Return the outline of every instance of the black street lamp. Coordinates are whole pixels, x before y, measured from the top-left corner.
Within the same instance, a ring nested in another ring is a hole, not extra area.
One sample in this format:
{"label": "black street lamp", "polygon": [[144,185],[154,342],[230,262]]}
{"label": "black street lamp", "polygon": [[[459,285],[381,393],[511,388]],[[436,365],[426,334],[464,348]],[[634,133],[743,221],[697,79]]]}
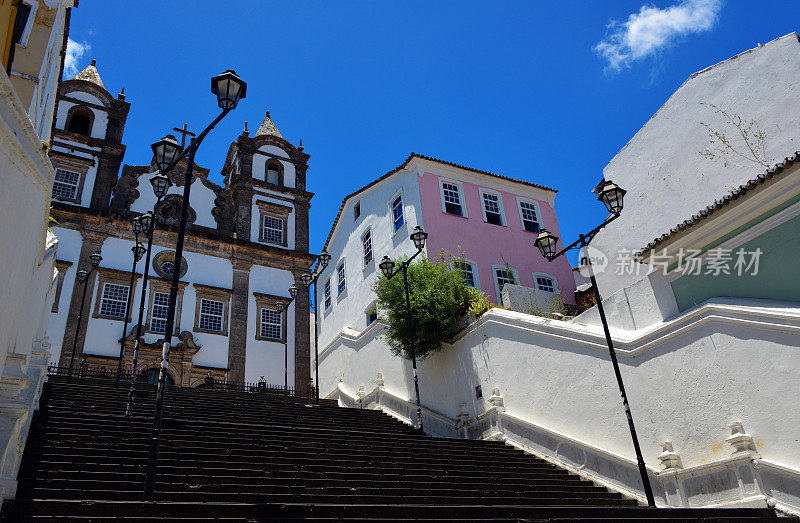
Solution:
{"label": "black street lamp", "polygon": [[296,297],[298,292],[296,285],[292,284],[289,290],[290,296],[291,298],[289,302],[279,301],[276,302],[276,309],[281,317],[281,324],[284,337],[284,389],[287,394],[288,392],[288,329],[285,324],[288,320],[288,307]]}
{"label": "black street lamp", "polygon": [[153,210],[136,217],[132,221],[134,229],[138,229],[144,232],[148,240],[146,251],[145,267],[143,273],[143,281],[141,294],[138,320],[136,328],[136,336],[132,364],[128,398],[126,409],[126,416],[131,417],[133,406],[136,383],[136,372],[142,334],[147,285],[149,280],[149,273],[155,224],[156,220],[154,211],[158,208],[159,203],[166,195],[172,183],[167,176],[159,173],[153,176],[150,180],[156,199]]}
{"label": "black street lamp", "polygon": [[88,279],[97,268],[102,260],[101,252],[94,252],[90,257],[91,268],[88,272],[85,268],[81,268],[76,275],[79,284],[83,286],[82,297],[78,320],[75,333],[68,374],[71,378],[72,375],[78,336],[82,320],[87,288],[86,283]]}
{"label": "black street lamp", "polygon": [[331,255],[324,249],[318,257],[318,263],[313,274],[309,272],[303,273],[300,278],[301,282],[308,289],[313,283],[314,287],[314,326],[315,338],[314,342],[315,352],[315,404],[319,406],[319,380],[318,351],[318,328],[317,283],[318,279],[329,263],[331,259]]}
{"label": "black street lamp", "polygon": [[[556,253],[558,238],[544,229],[541,230],[535,244],[545,258],[552,261],[559,256],[575,248],[587,247],[593,238],[605,227],[620,216],[623,206],[623,198],[626,192],[611,181],[603,180],[594,191],[598,196],[598,200],[602,202],[611,214],[599,225],[587,233],[579,235],[579,239]],[[591,283],[598,309],[620,393],[626,414],[644,490],[649,506],[656,507],[651,486],[647,475],[647,471],[638,440],[631,412],[618,363],[617,358],[596,280],[592,268],[591,258],[587,255],[585,259],[589,270]]]}
{"label": "black street lamp", "polygon": [[179,269],[182,257],[195,157],[197,149],[208,134],[246,95],[246,84],[233,70],[229,70],[211,79],[211,92],[217,96],[218,105],[222,111],[198,136],[191,138],[189,146],[182,151],[177,141],[166,138],[152,145],[158,167],[162,174],[170,171],[177,163],[186,158],[187,162],[185,177],[184,192],[181,205],[181,216],[175,250],[175,264],[176,268],[173,272],[170,290],[166,326],[158,384],[152,435],[147,464],[144,494],[144,501],[152,501],[160,438],[166,378],[173,330],[180,274]]}
{"label": "black street lamp", "polygon": [[128,297],[126,301],[126,305],[124,321],[120,346],[119,359],[115,377],[115,388],[119,386],[123,359],[124,359],[127,333],[127,329],[130,319],[130,311],[133,298],[136,269],[138,261],[144,256],[146,249],[139,240],[139,235],[142,231],[142,227],[141,220],[134,218],[132,221],[132,226],[135,237],[135,244],[132,248],[133,258],[133,264],[130,279]]}
{"label": "black street lamp", "polygon": [[402,272],[403,277],[406,301],[407,323],[412,360],[413,374],[416,398],[418,428],[422,432],[424,432],[419,389],[415,347],[416,342],[414,333],[408,284],[407,269],[416,256],[420,254],[424,248],[428,234],[421,227],[416,226],[410,237],[417,249],[416,253],[408,259],[402,262],[400,268],[395,270],[395,262],[388,258],[388,256],[384,256],[379,266],[383,274],[389,279],[393,278],[397,273]]}

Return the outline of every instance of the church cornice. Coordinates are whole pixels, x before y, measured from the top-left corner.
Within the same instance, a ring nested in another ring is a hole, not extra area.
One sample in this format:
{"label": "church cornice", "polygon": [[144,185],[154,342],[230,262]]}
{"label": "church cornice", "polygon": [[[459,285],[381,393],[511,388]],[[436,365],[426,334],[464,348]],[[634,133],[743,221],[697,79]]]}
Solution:
{"label": "church cornice", "polygon": [[[252,262],[254,265],[265,266],[292,271],[308,269],[316,260],[316,256],[307,252],[285,249],[220,235],[200,230],[188,229],[185,238],[185,249],[191,252],[227,259],[235,258]],[[112,237],[133,241],[134,237],[130,222],[109,211],[104,211],[71,205],[56,201],[52,202],[51,214],[59,223],[57,227],[82,231],[89,230],[104,237]],[[173,248],[177,237],[178,227],[159,225],[154,234],[153,243],[167,248]]]}

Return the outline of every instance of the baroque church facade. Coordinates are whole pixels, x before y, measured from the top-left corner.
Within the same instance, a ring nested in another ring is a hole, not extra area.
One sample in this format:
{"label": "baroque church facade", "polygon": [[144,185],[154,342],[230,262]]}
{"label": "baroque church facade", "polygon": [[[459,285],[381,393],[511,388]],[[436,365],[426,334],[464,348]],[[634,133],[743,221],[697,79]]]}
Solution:
{"label": "baroque church facade", "polygon": [[[124,368],[131,369],[141,295],[145,257],[138,263],[131,291],[134,238],[130,218],[154,209],[156,220],[143,318],[138,370],[141,378],[154,377],[160,364],[169,288],[174,270],[181,271],[174,336],[178,338],[171,352],[168,381],[185,386],[201,385],[209,373],[218,380],[237,383],[258,381],[262,377],[273,386],[289,385],[303,395],[310,382],[309,292],[299,280],[317,258],[309,253],[309,211],[312,194],[305,190],[309,155],[283,138],[268,114],[253,137],[246,130],[231,143],[222,168],[223,186],[209,180],[210,169],[195,165],[183,259],[176,261],[174,250],[182,204],[186,167],[185,160],[168,174],[174,185],[158,204],[148,179],[157,173],[154,160],[150,165],[122,165],[125,149],[123,133],[130,106],[123,92],[115,97],[105,88],[94,62],[74,78],[61,82],[50,158],[56,171],[51,214],[59,223],[52,228],[59,239],[57,291],[50,322],[53,363],[68,367],[75,347],[74,365],[115,369],[119,360],[126,301],[131,296],[130,321],[125,333]],[[90,255],[99,251],[104,259],[85,283],[86,292],[75,276],[80,267],[91,268]],[[293,283],[300,291],[292,302],[288,290]],[[278,312],[276,302],[291,302],[285,312]],[[147,239],[142,233],[138,239],[146,245]]]}

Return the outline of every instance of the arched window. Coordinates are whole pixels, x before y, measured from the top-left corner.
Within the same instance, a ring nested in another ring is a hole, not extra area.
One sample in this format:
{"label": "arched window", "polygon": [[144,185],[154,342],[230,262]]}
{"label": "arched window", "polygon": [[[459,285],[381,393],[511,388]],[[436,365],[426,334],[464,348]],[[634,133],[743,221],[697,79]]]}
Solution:
{"label": "arched window", "polygon": [[69,112],[67,117],[66,128],[67,131],[86,136],[90,136],[94,117],[93,111],[84,106],[74,106]]}
{"label": "arched window", "polygon": [[278,160],[272,159],[267,162],[266,167],[265,179],[269,183],[280,186],[283,186],[283,165]]}

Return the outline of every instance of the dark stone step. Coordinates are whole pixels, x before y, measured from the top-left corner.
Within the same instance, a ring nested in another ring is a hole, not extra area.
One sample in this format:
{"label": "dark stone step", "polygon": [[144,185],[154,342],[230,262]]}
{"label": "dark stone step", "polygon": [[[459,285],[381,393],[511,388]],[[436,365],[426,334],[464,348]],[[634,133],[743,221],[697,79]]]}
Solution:
{"label": "dark stone step", "polygon": [[635,506],[568,506],[546,507],[521,504],[513,505],[488,504],[484,505],[465,503],[443,506],[422,505],[411,503],[389,505],[361,504],[356,505],[287,503],[265,504],[220,503],[134,502],[99,501],[88,503],[77,501],[37,501],[9,500],[3,504],[3,515],[20,518],[38,516],[53,517],[76,516],[110,518],[121,516],[178,518],[203,517],[237,517],[248,518],[255,521],[282,518],[289,519],[326,518],[367,519],[460,519],[521,519],[533,521],[581,520],[586,521],[637,520],[708,521],[737,521],[774,519],[776,513],[771,509],[653,509]]}

